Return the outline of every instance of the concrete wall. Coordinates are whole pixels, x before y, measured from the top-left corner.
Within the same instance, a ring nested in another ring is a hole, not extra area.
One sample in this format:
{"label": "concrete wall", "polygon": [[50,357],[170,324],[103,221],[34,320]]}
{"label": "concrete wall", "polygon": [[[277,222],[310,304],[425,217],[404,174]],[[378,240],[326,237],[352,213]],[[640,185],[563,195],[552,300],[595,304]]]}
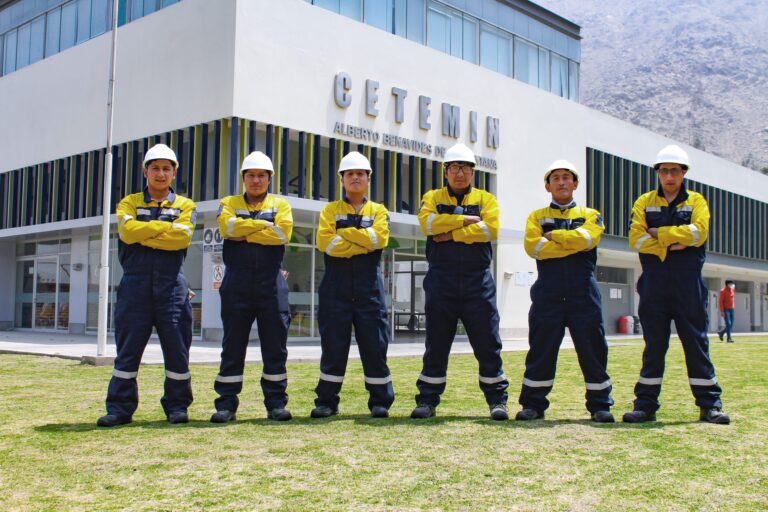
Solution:
{"label": "concrete wall", "polygon": [[0,330],[4,330],[13,328],[15,307],[15,274],[16,270],[15,257],[15,243],[9,242],[0,242],[0,272],[4,277],[0,291]]}

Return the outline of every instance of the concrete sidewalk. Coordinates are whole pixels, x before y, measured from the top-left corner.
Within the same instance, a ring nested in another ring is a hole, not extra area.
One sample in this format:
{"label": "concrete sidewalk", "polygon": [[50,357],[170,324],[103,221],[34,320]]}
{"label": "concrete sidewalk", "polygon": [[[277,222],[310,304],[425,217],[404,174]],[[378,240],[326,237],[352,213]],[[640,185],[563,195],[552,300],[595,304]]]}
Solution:
{"label": "concrete sidewalk", "polygon": [[[58,357],[83,361],[93,364],[111,365],[116,352],[114,338],[110,337],[107,344],[106,357],[96,359],[96,337],[92,335],[73,335],[65,333],[49,333],[22,331],[0,331],[0,354],[5,353],[27,354]],[[208,342],[195,340],[190,351],[190,363],[195,364],[219,364],[221,347],[220,342]],[[305,341],[290,341],[288,345],[288,357],[290,361],[320,361],[320,347],[318,339]],[[422,357],[425,344],[421,341],[404,343],[400,342],[390,343],[387,357]],[[163,360],[159,341],[152,337],[142,358],[142,364],[162,364]],[[525,351],[529,348],[527,338],[503,339],[503,351]],[[472,350],[465,336],[457,336],[450,354],[471,354]],[[258,343],[251,343],[247,355],[246,362],[262,362]],[[638,335],[632,336],[609,336],[609,345],[621,345],[631,339],[637,339]],[[350,351],[350,358],[359,360],[359,352],[354,341]],[[565,338],[562,348],[572,349],[573,345],[570,338]]]}

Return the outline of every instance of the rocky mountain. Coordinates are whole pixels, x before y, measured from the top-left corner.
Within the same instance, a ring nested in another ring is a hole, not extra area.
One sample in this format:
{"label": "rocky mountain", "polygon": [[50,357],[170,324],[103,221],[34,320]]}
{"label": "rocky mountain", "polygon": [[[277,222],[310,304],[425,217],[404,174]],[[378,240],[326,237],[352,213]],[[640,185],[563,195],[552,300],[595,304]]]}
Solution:
{"label": "rocky mountain", "polygon": [[677,139],[737,163],[768,173],[768,0],[536,0],[540,5],[582,26],[581,103],[622,119]]}

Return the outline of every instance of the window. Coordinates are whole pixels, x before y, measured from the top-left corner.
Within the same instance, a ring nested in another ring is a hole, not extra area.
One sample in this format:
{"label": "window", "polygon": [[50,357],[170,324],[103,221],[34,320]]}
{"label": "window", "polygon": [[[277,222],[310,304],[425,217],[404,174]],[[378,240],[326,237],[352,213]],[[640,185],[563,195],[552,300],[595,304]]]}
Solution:
{"label": "window", "polygon": [[3,70],[4,75],[16,70],[17,29],[9,32],[5,36],[4,47]]}
{"label": "window", "polygon": [[74,2],[70,2],[62,7],[61,20],[61,25],[60,50],[64,50],[74,46],[76,38],[76,26],[77,6]]}
{"label": "window", "polygon": [[55,54],[59,52],[61,10],[61,8],[52,11],[47,14],[47,27],[45,49],[45,56],[47,57]]}
{"label": "window", "polygon": [[389,32],[394,33],[394,9],[393,0],[365,0],[365,23]]}
{"label": "window", "polygon": [[568,74],[568,64],[566,59],[556,54],[551,54],[551,78],[550,91],[555,94],[567,98],[568,90],[567,84]]}
{"label": "window", "polygon": [[18,28],[17,45],[16,70],[26,66],[30,63],[30,46],[31,24],[26,24]]}
{"label": "window", "polygon": [[465,16],[463,20],[463,47],[462,56],[464,60],[477,64],[478,62],[478,22],[471,18]]}
{"label": "window", "polygon": [[31,25],[30,48],[30,63],[34,63],[44,58],[45,42],[45,16],[41,16],[32,21]]}
{"label": "window", "polygon": [[536,46],[526,42],[519,38],[515,38],[514,42],[515,46],[514,63],[515,67],[514,72],[514,77],[519,80],[538,87],[539,79],[538,74],[539,70],[538,57],[538,50]]}
{"label": "window", "polygon": [[509,37],[498,31],[484,27],[481,29],[480,42],[480,64],[489,69],[511,76],[512,67],[511,42]]}
{"label": "window", "polygon": [[409,40],[424,44],[425,15],[426,11],[425,0],[407,0],[406,29],[406,36]]}
{"label": "window", "polygon": [[90,38],[90,20],[91,0],[78,0],[77,5],[77,20],[76,43],[82,43]]}
{"label": "window", "polygon": [[92,0],[91,13],[91,37],[95,37],[106,32],[110,28],[109,24],[110,20],[111,3],[107,0]]}
{"label": "window", "polygon": [[539,82],[538,86],[542,89],[549,91],[550,87],[550,52],[542,48],[539,48],[539,59],[538,63],[539,69]]}
{"label": "window", "polygon": [[569,60],[569,99],[579,102],[579,67],[578,63]]}
{"label": "window", "polygon": [[460,58],[462,58],[462,17],[460,12],[453,10],[430,1],[427,12],[427,46]]}

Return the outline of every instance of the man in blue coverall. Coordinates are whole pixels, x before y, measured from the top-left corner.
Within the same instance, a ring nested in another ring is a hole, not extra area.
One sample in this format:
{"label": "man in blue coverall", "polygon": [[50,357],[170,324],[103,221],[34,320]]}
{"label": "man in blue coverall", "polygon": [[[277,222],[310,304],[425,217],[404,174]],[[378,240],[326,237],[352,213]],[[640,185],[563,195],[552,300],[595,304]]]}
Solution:
{"label": "man in blue coverall", "polygon": [[603,326],[601,297],[594,274],[598,246],[604,227],[598,210],[577,205],[572,196],[579,183],[575,165],[565,160],[557,160],[551,164],[544,176],[545,188],[551,195],[550,206],[533,211],[527,219],[524,244],[526,252],[537,262],[538,277],[530,292],[532,304],[529,313],[529,349],[519,402],[524,408],[516,414],[516,420],[525,421],[543,418],[549,402],[546,398],[554,384],[558,352],[567,326],[569,329],[584,377],[586,389],[586,406],[594,422],[611,423],[615,420],[609,409],[614,403],[610,395],[612,384],[606,370],[608,349]]}
{"label": "man in blue coverall", "polygon": [[389,216],[385,206],[366,198],[372,170],[369,160],[359,152],[351,152],[342,158],[338,171],[346,194],[346,198],[328,203],[321,212],[317,234],[317,246],[324,254],[325,272],[319,288],[319,302],[318,321],[321,338],[320,376],[316,389],[317,396],[311,418],[323,418],[338,414],[339,395],[345,375],[353,325],[363,367],[365,387],[369,393],[368,407],[373,418],[388,418],[388,410],[394,400],[394,393],[389,369],[386,362],[390,333],[380,266],[381,255],[389,240]]}
{"label": "man in blue coverall", "polygon": [[167,146],[159,144],[149,149],[145,155],[143,173],[147,183],[144,191],[123,197],[117,208],[118,234],[118,257],[123,270],[115,307],[115,331],[117,354],[106,400],[107,415],[98,419],[97,426],[110,427],[130,423],[138,404],[137,376],[142,356],[154,326],[157,330],[165,362],[165,386],[161,404],[170,423],[188,423],[187,409],[193,400],[189,367],[189,350],[192,338],[192,311],[182,267],[195,225],[196,209],[194,202],[175,193],[171,187],[178,165],[175,153]]}
{"label": "man in blue coverall", "polygon": [[287,282],[280,271],[286,244],[290,241],[293,227],[292,209],[287,200],[267,192],[274,172],[273,164],[270,158],[262,152],[251,152],[243,161],[241,171],[244,188],[244,194],[225,197],[221,200],[217,220],[224,239],[223,255],[226,271],[220,290],[222,320],[224,331],[220,369],[214,384],[215,391],[220,395],[215,401],[216,412],[210,417],[213,423],[225,423],[235,419],[243,384],[243,376],[250,331],[255,320],[257,324],[263,363],[261,385],[268,419],[285,422],[293,417],[287,407],[287,338],[290,319]]}
{"label": "man in blue coverall", "polygon": [[496,198],[489,192],[472,187],[472,180],[476,163],[473,151],[463,144],[458,144],[445,151],[444,166],[448,186],[429,191],[424,195],[418,216],[422,231],[427,237],[426,254],[429,266],[423,285],[425,291],[426,337],[422,371],[417,380],[416,408],[412,411],[411,418],[420,419],[433,417],[446,386],[449,355],[459,320],[463,323],[479,366],[479,385],[484,394],[493,420],[508,420],[506,404],[508,381],[503,371],[501,355],[502,345],[499,334],[499,316],[496,305],[496,286],[491,273],[492,251],[491,242],[497,239],[499,222],[499,210]]}
{"label": "man in blue coverall", "polygon": [[701,194],[687,190],[683,181],[689,167],[688,155],[680,146],[668,145],[658,153],[654,166],[659,182],[658,189],[641,195],[633,205],[629,237],[630,248],[639,252],[642,272],[636,288],[640,297],[639,313],[645,343],[642,368],[635,389],[634,410],[623,415],[623,422],[638,423],[656,420],[666,355],[669,345],[671,322],[673,319],[684,351],[691,390],[700,409],[700,421],[727,425],[731,419],[722,411],[721,392],[709,354],[707,301],[708,292],[702,276],[702,269],[705,259],[705,243],[708,237],[710,214],[706,200]]}

